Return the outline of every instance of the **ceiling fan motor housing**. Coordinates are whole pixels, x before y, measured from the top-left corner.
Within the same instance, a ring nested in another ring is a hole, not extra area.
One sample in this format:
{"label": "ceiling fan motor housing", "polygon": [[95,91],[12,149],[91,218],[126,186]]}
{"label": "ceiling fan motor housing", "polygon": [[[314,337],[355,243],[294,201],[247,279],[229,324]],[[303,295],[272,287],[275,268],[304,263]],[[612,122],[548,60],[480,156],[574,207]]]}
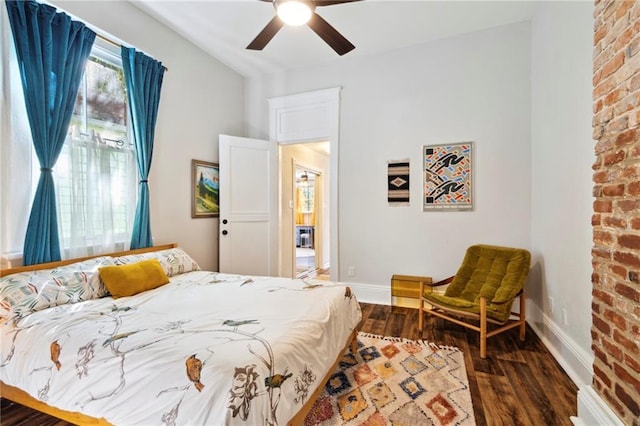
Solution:
{"label": "ceiling fan motor housing", "polygon": [[308,22],[315,10],[315,3],[310,0],[274,0],[273,4],[277,14],[286,24],[296,26],[302,25]]}

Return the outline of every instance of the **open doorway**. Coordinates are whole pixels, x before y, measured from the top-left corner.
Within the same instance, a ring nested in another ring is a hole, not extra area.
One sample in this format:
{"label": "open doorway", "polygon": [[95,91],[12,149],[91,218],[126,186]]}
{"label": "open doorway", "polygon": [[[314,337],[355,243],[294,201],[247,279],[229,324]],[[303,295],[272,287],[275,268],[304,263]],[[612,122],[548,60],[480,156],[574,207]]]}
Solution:
{"label": "open doorway", "polygon": [[282,276],[297,277],[308,277],[329,278],[331,254],[330,197],[330,157],[329,142],[304,142],[280,145],[281,207],[280,226]]}

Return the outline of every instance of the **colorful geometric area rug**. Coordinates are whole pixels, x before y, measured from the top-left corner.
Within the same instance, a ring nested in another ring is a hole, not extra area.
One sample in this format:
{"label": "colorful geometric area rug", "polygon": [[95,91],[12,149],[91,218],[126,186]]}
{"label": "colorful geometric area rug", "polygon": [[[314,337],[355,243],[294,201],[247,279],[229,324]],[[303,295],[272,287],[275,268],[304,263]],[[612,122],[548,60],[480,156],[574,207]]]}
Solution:
{"label": "colorful geometric area rug", "polygon": [[372,426],[385,425],[475,425],[471,396],[462,352],[457,348],[437,345],[424,341],[417,341],[358,333],[358,349],[355,355],[348,349],[305,420],[304,426],[354,425]]}

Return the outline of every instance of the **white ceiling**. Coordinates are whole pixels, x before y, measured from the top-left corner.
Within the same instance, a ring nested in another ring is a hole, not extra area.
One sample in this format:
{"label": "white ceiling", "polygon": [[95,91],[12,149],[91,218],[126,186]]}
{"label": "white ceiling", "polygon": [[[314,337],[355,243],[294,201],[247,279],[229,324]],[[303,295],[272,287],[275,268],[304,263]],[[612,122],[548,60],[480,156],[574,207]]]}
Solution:
{"label": "white ceiling", "polygon": [[242,75],[249,76],[264,73],[280,72],[287,69],[314,66],[357,56],[368,55],[401,48],[455,35],[531,19],[536,2],[519,0],[488,1],[474,0],[463,1],[399,0],[367,0],[337,5],[318,7],[315,11],[354,44],[356,49],[340,57],[308,27],[284,27],[261,52],[244,49],[274,16],[273,4],[256,0],[135,0],[134,4]]}

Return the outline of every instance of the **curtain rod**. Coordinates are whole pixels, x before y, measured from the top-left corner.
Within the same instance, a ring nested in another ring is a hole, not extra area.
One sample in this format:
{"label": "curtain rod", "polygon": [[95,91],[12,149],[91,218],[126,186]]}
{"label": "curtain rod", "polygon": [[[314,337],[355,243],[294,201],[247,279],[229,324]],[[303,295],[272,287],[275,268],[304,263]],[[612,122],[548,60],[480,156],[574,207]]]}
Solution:
{"label": "curtain rod", "polygon": [[[94,31],[96,33],[96,37],[116,47],[120,48],[122,45],[119,43],[99,33]],[[168,72],[168,68],[167,67],[163,65],[164,70]]]}
{"label": "curtain rod", "polygon": [[[40,2],[48,5],[56,9],[56,11],[62,12],[74,19],[84,24],[96,34],[96,37],[113,46],[120,48],[122,44],[100,33],[101,30],[94,26],[88,23],[84,20],[70,13],[54,4],[51,3],[51,0],[37,0]],[[163,65],[164,70],[168,71],[167,67]]]}

